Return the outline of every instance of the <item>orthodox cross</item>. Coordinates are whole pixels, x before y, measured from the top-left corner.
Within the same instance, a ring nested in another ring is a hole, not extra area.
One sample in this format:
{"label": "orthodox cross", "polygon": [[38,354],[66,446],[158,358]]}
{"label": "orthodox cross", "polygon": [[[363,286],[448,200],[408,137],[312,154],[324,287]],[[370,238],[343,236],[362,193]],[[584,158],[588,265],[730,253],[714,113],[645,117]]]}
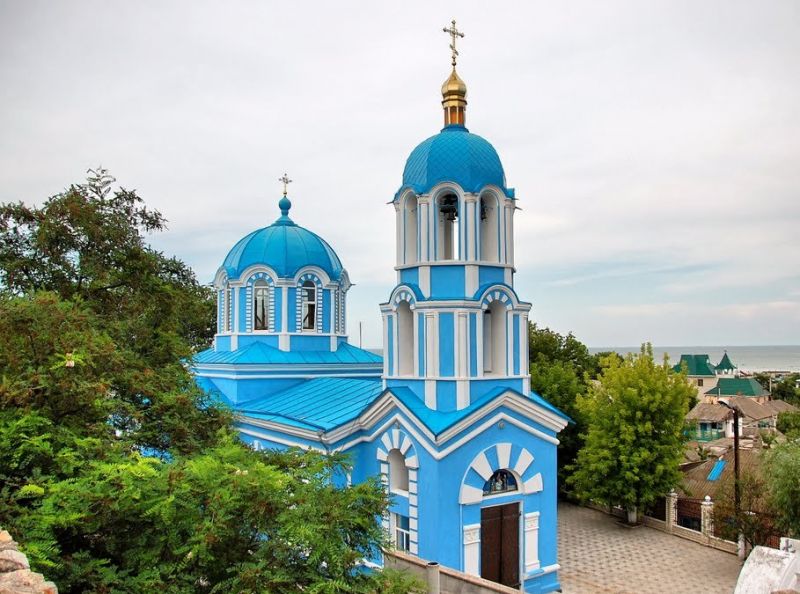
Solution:
{"label": "orthodox cross", "polygon": [[289,179],[287,173],[283,173],[285,174],[280,178],[277,180],[283,183],[283,196],[287,196],[288,186],[289,183],[292,183],[293,180]]}
{"label": "orthodox cross", "polygon": [[459,37],[464,38],[464,33],[457,30],[456,26],[456,22],[454,19],[451,23],[451,27],[447,28],[443,28],[443,32],[447,33],[451,36],[451,40],[450,48],[452,52],[452,65],[455,69],[457,57],[459,54],[456,48],[456,39]]}

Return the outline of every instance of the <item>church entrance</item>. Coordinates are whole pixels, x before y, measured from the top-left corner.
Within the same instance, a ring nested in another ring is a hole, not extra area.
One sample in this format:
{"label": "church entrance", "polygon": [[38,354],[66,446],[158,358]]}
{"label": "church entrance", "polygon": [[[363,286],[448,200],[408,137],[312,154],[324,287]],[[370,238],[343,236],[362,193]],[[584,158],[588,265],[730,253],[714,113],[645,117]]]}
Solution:
{"label": "church entrance", "polygon": [[505,505],[481,508],[481,577],[516,589],[520,586],[519,577],[519,529],[520,519],[519,502]]}

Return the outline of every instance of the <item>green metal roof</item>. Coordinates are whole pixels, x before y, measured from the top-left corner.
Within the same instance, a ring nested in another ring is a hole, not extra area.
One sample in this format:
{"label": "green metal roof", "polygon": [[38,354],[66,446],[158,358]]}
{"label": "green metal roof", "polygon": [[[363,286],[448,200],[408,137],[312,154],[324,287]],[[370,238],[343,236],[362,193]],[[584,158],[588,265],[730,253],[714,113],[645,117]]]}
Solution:
{"label": "green metal roof", "polygon": [[679,363],[673,367],[674,371],[680,372],[683,364],[685,363],[688,371],[688,376],[699,376],[716,377],[715,368],[711,363],[708,354],[692,355],[694,354],[682,354]]}
{"label": "green metal roof", "polygon": [[718,396],[734,396],[738,395],[750,397],[764,396],[769,394],[761,385],[758,381],[752,378],[719,378],[717,386],[707,391],[706,394]]}
{"label": "green metal roof", "polygon": [[733,371],[737,368],[732,364],[726,350],[720,362],[716,366],[716,371]]}

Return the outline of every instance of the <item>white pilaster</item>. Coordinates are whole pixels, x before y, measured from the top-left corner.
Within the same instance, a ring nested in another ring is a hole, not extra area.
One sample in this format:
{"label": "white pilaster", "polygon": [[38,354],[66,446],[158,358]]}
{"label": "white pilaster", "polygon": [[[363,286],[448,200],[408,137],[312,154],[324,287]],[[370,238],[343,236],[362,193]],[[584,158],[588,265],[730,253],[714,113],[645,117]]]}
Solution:
{"label": "white pilaster", "polygon": [[420,377],[419,343],[419,316],[412,308],[413,332],[413,373],[415,377]]}
{"label": "white pilaster", "polygon": [[476,265],[465,265],[465,297],[469,299],[474,295],[478,288],[479,282],[479,267]]}
{"label": "white pilaster", "polygon": [[403,264],[403,219],[403,213],[400,208],[399,203],[395,201],[394,205],[396,216],[396,262],[398,266]]}
{"label": "white pilaster", "polygon": [[509,376],[513,375],[514,361],[513,338],[513,310],[506,310],[506,332],[507,344],[506,371],[506,375]]}
{"label": "white pilaster", "polygon": [[420,266],[418,269],[419,280],[419,284],[420,290],[425,298],[429,298],[431,293],[430,284],[430,266]]}
{"label": "white pilaster", "polygon": [[481,528],[480,524],[472,524],[463,526],[464,569],[465,573],[477,576],[481,573],[479,565],[480,557]]}
{"label": "white pilaster", "polygon": [[420,238],[420,255],[419,259],[421,262],[430,260],[430,253],[429,246],[430,242],[429,233],[430,228],[429,221],[429,197],[418,197],[418,208],[419,214],[418,218],[419,222]]}
{"label": "white pilaster", "polygon": [[476,377],[483,377],[484,373],[484,358],[483,348],[484,338],[483,339],[484,332],[483,323],[485,317],[483,311],[479,309],[476,315]]}
{"label": "white pilaster", "polygon": [[539,521],[540,512],[537,511],[524,514],[524,543],[525,549],[524,556],[525,562],[524,566],[525,574],[540,568],[540,562],[538,556],[538,543]]}
{"label": "white pilaster", "polygon": [[383,368],[383,373],[384,377],[388,375],[388,354],[389,341],[388,328],[388,314],[384,314],[382,317],[383,325],[383,343],[384,347]]}

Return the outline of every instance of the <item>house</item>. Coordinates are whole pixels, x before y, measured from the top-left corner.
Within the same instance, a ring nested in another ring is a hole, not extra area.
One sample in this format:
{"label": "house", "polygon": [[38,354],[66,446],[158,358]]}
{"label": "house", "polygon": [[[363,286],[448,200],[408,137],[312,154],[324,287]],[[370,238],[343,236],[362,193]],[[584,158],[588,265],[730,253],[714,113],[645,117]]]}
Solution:
{"label": "house", "polygon": [[[444,129],[420,143],[406,160],[399,189],[389,203],[395,214],[396,251],[394,266],[397,281],[380,307],[383,324],[383,358],[349,344],[346,332],[346,297],[352,285],[342,262],[327,241],[293,221],[285,176],[278,220],[246,235],[229,250],[216,276],[218,324],[213,347],[197,355],[192,368],[199,385],[233,407],[240,437],[255,449],[297,447],[350,454],[353,470],[346,480],[356,483],[378,476],[393,497],[389,513],[381,520],[398,550],[531,593],[558,591],[556,456],[559,432],[570,419],[530,389],[527,334],[530,306],[514,289],[514,219],[519,205],[494,146],[465,127],[466,85],[456,73],[454,50],[451,71],[442,88]],[[347,225],[346,216],[330,224]]]}
{"label": "house", "polygon": [[681,354],[680,362],[673,367],[674,372],[679,372],[685,368],[690,382],[696,386],[699,395],[706,390],[715,386],[717,381],[717,377],[715,367],[711,362],[708,354]]}
{"label": "house", "polygon": [[740,396],[762,404],[770,400],[770,394],[758,381],[753,378],[733,377],[720,377],[714,386],[708,389],[703,392],[705,401],[710,402]]}

